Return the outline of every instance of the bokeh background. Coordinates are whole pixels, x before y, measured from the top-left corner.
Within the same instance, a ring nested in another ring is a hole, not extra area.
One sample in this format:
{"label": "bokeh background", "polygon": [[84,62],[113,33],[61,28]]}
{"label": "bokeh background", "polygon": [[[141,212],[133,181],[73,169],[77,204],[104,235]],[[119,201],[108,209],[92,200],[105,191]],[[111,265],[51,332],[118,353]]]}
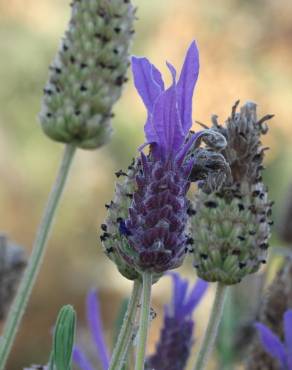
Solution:
{"label": "bokeh background", "polygon": [[[263,141],[271,150],[267,153],[265,178],[270,188],[271,198],[276,201],[274,217],[277,225],[285,199],[285,194],[292,177],[292,0],[196,0],[133,0],[138,9],[133,53],[149,57],[163,72],[168,73],[164,63],[166,58],[179,68],[188,43],[195,38],[200,48],[201,70],[195,96],[194,118],[208,124],[211,114],[217,114],[221,122],[226,119],[235,100],[258,102],[259,115],[274,113],[275,117],[270,124],[270,131]],[[113,123],[115,130],[111,143],[98,151],[91,152],[79,151],[72,170],[70,181],[59,212],[45,260],[7,369],[18,370],[32,363],[46,363],[50,349],[51,329],[60,306],[69,302],[75,306],[79,316],[78,329],[81,337],[86,337],[84,301],[88,287],[97,287],[99,291],[106,338],[111,343],[113,325],[121,302],[129,293],[130,285],[101,252],[98,233],[106,212],[104,204],[111,199],[114,187],[114,171],[127,167],[143,140],[144,108],[137,95],[130,79],[116,108]],[[37,120],[43,88],[47,79],[48,67],[54,56],[70,15],[69,0],[0,0],[0,230],[4,231],[14,240],[23,245],[29,253],[42,210],[55,175],[63,146],[53,142],[43,135]],[[153,303],[158,315],[152,329],[149,350],[153,349],[159,331],[161,307],[169,295],[169,277],[154,286]],[[211,304],[213,292],[213,286],[196,314],[196,335],[200,338],[208,317],[207,312]],[[195,278],[189,260],[181,271],[194,282]],[[274,230],[273,245],[282,244]]]}

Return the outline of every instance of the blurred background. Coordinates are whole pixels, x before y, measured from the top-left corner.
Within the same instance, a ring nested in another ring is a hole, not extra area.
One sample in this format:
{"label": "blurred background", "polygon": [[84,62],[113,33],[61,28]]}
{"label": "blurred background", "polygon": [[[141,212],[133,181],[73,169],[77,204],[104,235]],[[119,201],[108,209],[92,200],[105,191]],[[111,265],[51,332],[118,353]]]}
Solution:
{"label": "blurred background", "polygon": [[[270,113],[276,114],[264,143],[272,149],[267,153],[265,177],[270,189],[270,197],[276,201],[274,217],[277,224],[288,187],[292,179],[292,0],[220,0],[216,1],[194,0],[133,0],[138,9],[133,54],[148,56],[166,75],[165,59],[180,68],[185,51],[192,39],[196,39],[200,48],[201,68],[194,100],[194,119],[209,124],[211,114],[218,114],[220,123],[226,119],[235,100],[240,99],[242,103],[248,100],[257,102],[260,116]],[[73,167],[70,180],[54,228],[46,258],[15,345],[7,370],[19,370],[32,363],[46,363],[50,348],[52,327],[61,304],[72,303],[78,312],[80,332],[85,331],[84,300],[89,287],[98,287],[106,337],[111,344],[112,328],[122,300],[129,294],[130,284],[118,274],[114,266],[102,253],[99,240],[99,226],[107,213],[104,204],[111,200],[114,188],[115,171],[127,167],[143,140],[143,126],[145,119],[145,110],[134,89],[131,78],[114,110],[116,114],[113,123],[115,131],[111,143],[100,150],[91,152],[79,151]],[[29,255],[36,228],[61,156],[62,145],[52,142],[42,132],[37,120],[43,88],[47,79],[48,67],[54,56],[70,15],[69,0],[0,0],[0,230],[4,231],[16,242],[25,246]],[[169,295],[170,279],[165,277],[153,289],[153,303],[158,315],[152,329],[149,350],[153,350],[159,331],[161,307]],[[196,313],[196,336],[200,337],[207,321],[206,313],[212,302],[213,291],[211,287],[203,303]],[[194,282],[195,278],[189,260],[181,271]],[[273,237],[273,245],[282,245],[275,230]]]}

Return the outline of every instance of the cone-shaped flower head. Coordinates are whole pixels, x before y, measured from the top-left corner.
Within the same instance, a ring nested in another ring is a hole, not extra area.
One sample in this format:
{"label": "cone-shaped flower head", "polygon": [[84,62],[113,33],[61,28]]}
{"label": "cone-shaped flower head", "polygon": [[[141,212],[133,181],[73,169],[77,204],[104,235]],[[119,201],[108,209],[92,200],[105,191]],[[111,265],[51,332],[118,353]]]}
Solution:
{"label": "cone-shaped flower head", "polygon": [[272,332],[268,327],[261,323],[255,324],[260,336],[261,342],[266,352],[272,357],[278,360],[281,370],[292,370],[292,310],[290,309],[285,312],[283,320],[284,334],[284,342],[281,341],[279,337]]}
{"label": "cone-shaped flower head", "polygon": [[205,281],[199,279],[192,289],[189,292],[189,284],[187,280],[183,279],[176,273],[171,273],[173,281],[173,290],[171,302],[165,306],[164,321],[159,340],[156,347],[156,352],[147,359],[147,369],[164,370],[184,370],[194,341],[193,334],[194,322],[192,318],[192,314],[200,302],[207,289],[208,285]]}
{"label": "cone-shaped flower head", "polygon": [[[98,296],[95,290],[90,290],[87,296],[86,306],[87,312],[87,320],[91,335],[93,346],[96,350],[96,356],[103,370],[108,370],[109,364],[109,355],[107,347],[105,342],[100,311]],[[78,346],[74,346],[73,355],[73,362],[82,370],[92,370],[95,368],[87,357],[86,353]]]}
{"label": "cone-shaped flower head", "polygon": [[129,46],[133,31],[134,9],[129,1],[119,0],[104,1],[100,0],[72,0],[72,14],[69,26],[57,55],[50,68],[49,80],[44,91],[43,105],[40,117],[43,130],[52,139],[60,142],[71,143],[79,147],[87,149],[94,149],[105,143],[111,132],[110,122],[112,115],[112,107],[121,94],[122,85],[126,80],[125,76],[129,62],[128,57]]}
{"label": "cone-shaped flower head", "polygon": [[257,271],[262,263],[266,262],[268,243],[271,221],[271,207],[272,203],[268,201],[267,190],[262,181],[261,173],[263,169],[262,163],[265,150],[260,143],[261,135],[267,132],[265,121],[272,117],[268,115],[258,121],[256,113],[256,105],[252,103],[244,104],[239,113],[235,113],[238,102],[233,108],[231,116],[224,126],[219,125],[214,115],[212,129],[224,135],[228,144],[221,153],[229,164],[231,172],[227,174],[223,180],[220,176],[209,181],[200,182],[201,187],[195,196],[192,206],[194,215],[191,219],[190,233],[194,243],[192,250],[194,258],[194,264],[200,277],[208,281],[219,281],[225,284],[232,284],[237,283],[246,275]]}
{"label": "cone-shaped flower head", "polygon": [[185,252],[186,237],[185,232],[185,227],[187,219],[187,204],[186,193],[189,187],[189,176],[194,162],[194,158],[187,158],[187,153],[198,135],[194,135],[187,140],[192,122],[192,101],[193,91],[197,80],[199,68],[198,51],[194,41],[188,49],[179,79],[176,82],[176,72],[173,66],[166,63],[172,75],[172,85],[166,90],[160,72],[145,58],[132,57],[132,67],[135,85],[147,109],[148,116],[145,126],[146,145],[150,144],[150,152],[147,156],[141,151],[140,169],[135,179],[136,185],[132,203],[129,209],[129,217],[125,223],[125,237],[129,248],[120,248],[120,254],[140,272],[145,270],[156,273],[160,273],[179,266],[182,262]]}

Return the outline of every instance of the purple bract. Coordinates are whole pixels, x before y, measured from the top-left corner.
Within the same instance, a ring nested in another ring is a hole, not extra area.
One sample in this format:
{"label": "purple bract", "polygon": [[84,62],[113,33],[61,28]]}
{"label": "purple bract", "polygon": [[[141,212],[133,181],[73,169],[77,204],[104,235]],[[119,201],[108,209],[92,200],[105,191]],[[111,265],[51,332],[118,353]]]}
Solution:
{"label": "purple bract", "polygon": [[[104,339],[101,318],[100,312],[99,301],[95,290],[90,290],[87,296],[86,309],[87,307],[87,319],[89,328],[91,333],[92,341],[96,349],[96,353],[103,370],[107,370],[109,366],[109,356],[106,344]],[[75,346],[73,352],[73,360],[76,365],[82,370],[93,370],[94,367],[87,358],[86,354],[83,351],[79,346]]]}
{"label": "purple bract", "polygon": [[259,332],[260,336],[261,342],[266,352],[278,360],[281,366],[281,370],[292,370],[292,309],[290,309],[285,312],[283,321],[284,325],[284,330],[285,338],[284,343],[267,327],[261,323],[254,324]]}
{"label": "purple bract", "polygon": [[179,266],[183,260],[187,238],[185,232],[188,205],[186,194],[189,188],[189,176],[195,161],[191,156],[187,155],[201,133],[189,134],[192,123],[192,97],[198,75],[199,67],[198,51],[194,41],[188,49],[178,82],[176,82],[176,72],[173,65],[166,63],[172,75],[172,85],[166,90],[160,72],[145,58],[132,57],[132,67],[135,85],[147,109],[148,116],[145,126],[146,143],[142,147],[149,145],[150,149],[148,156],[141,152],[140,171],[136,177],[137,189],[133,195],[133,201],[129,211],[129,217],[126,221],[127,234],[125,237],[130,248],[121,248],[120,254],[139,271],[145,271],[160,273]]}

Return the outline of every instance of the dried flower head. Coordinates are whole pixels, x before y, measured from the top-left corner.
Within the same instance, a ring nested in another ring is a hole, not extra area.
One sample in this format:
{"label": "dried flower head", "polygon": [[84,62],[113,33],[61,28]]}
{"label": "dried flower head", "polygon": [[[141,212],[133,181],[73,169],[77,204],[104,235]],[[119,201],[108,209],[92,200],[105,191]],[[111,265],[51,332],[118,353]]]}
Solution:
{"label": "dried flower head", "polygon": [[69,26],[57,55],[50,69],[49,80],[44,90],[43,106],[40,118],[43,130],[52,139],[60,142],[71,143],[81,148],[88,149],[94,149],[104,144],[107,140],[111,132],[110,121],[112,117],[112,107],[121,94],[122,86],[126,80],[125,75],[129,64],[128,57],[129,47],[133,32],[134,9],[129,1],[119,0],[106,1],[100,0],[72,0],[72,14]]}
{"label": "dried flower head", "polygon": [[[283,266],[270,286],[262,302],[258,320],[268,328],[283,341],[285,337],[284,333],[283,320],[284,315],[287,310],[292,307],[292,259],[287,258]],[[264,369],[271,370],[279,370],[279,364],[277,360],[272,358],[264,349],[258,338],[256,336],[251,344],[248,359],[246,365],[246,370],[260,370]]]}
{"label": "dried flower head", "polygon": [[190,230],[193,243],[194,264],[200,277],[209,281],[219,281],[225,284],[236,284],[246,275],[257,271],[262,263],[266,262],[268,243],[270,232],[272,202],[268,201],[267,189],[263,183],[261,173],[264,168],[262,164],[265,150],[261,144],[261,135],[267,132],[266,120],[273,116],[268,115],[258,121],[256,113],[256,106],[253,102],[245,104],[238,114],[236,111],[238,103],[233,107],[231,116],[223,126],[218,123],[215,115],[213,119],[213,130],[225,136],[228,144],[221,152],[229,166],[230,170],[222,177],[219,171],[200,183],[200,188],[193,201],[192,206],[195,213],[191,220]]}
{"label": "dried flower head", "polygon": [[199,280],[188,293],[189,284],[187,280],[183,279],[176,273],[171,273],[173,281],[173,290],[171,302],[165,306],[164,321],[159,340],[156,346],[156,352],[147,359],[146,366],[147,369],[163,370],[184,370],[194,341],[193,336],[194,322],[191,316],[207,290],[208,284],[202,280]]}
{"label": "dried flower head", "polygon": [[7,311],[13,298],[16,291],[17,286],[19,282],[23,271],[26,265],[26,259],[24,251],[22,247],[15,244],[8,240],[6,236],[0,233],[0,320],[4,319]]}

